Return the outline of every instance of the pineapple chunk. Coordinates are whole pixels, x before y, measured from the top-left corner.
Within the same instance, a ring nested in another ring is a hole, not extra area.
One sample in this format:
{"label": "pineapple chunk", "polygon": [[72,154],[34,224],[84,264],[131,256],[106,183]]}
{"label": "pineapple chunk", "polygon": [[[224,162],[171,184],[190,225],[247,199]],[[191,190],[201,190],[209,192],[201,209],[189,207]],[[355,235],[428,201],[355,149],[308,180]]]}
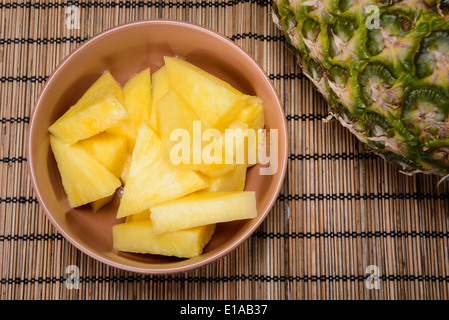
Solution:
{"label": "pineapple chunk", "polygon": [[114,198],[115,194],[113,194],[111,195],[92,202],[90,204],[93,211],[93,212],[97,212],[102,208],[111,202]]}
{"label": "pineapple chunk", "polygon": [[125,136],[128,141],[128,149],[131,153],[134,147],[138,128],[142,120],[149,121],[150,117],[152,96],[152,89],[150,69],[147,68],[130,79],[123,88],[125,107],[129,116],[127,119],[121,121],[107,130],[108,132]]}
{"label": "pineapple chunk", "polygon": [[[239,120],[234,120],[225,131],[225,140],[223,143],[225,147],[225,150],[230,150],[234,153],[225,155],[229,155],[230,160],[236,165],[245,164],[249,166],[256,164],[259,160],[259,150],[264,140],[264,134],[262,130],[257,130],[248,126],[248,124]],[[232,143],[232,145],[228,144]]]}
{"label": "pineapple chunk", "polygon": [[240,120],[248,125],[248,127],[256,130],[263,129],[265,125],[264,114],[264,110],[261,98],[255,96],[251,96],[248,100],[248,104],[237,114],[236,120]]}
{"label": "pineapple chunk", "polygon": [[222,130],[233,120],[240,110],[244,107],[249,96],[243,94],[220,79],[186,61],[172,57],[164,57],[165,63],[167,70],[170,86],[179,92],[181,95],[194,110],[202,121],[207,127]]}
{"label": "pineapple chunk", "polygon": [[156,205],[151,207],[151,213],[150,217],[153,223],[154,232],[159,233],[170,232],[206,225],[235,220],[255,218],[257,214],[255,192],[251,191],[235,191],[233,192],[198,192],[184,197]]}
{"label": "pineapple chunk", "polygon": [[63,187],[67,195],[69,205],[74,208],[112,195],[121,184],[119,179],[103,166],[95,157],[91,155],[79,144],[68,146],[52,135],[50,135],[50,144],[61,176]]}
{"label": "pineapple chunk", "polygon": [[190,258],[198,256],[202,253],[204,248],[209,242],[215,230],[215,225],[202,226],[185,230],[160,234],[154,233],[151,220],[147,220],[135,221],[118,224],[113,226],[113,246],[116,250],[128,252],[156,254],[170,256],[175,256],[181,258]]}
{"label": "pineapple chunk", "polygon": [[197,156],[201,162],[201,131],[198,132],[200,141],[198,146],[195,140],[194,131],[194,122],[200,123],[200,120],[191,108],[179,94],[174,89],[169,89],[166,94],[161,97],[157,102],[155,106],[157,114],[158,123],[164,123],[160,128],[160,135],[163,147],[163,153],[167,160],[170,161],[171,152],[173,148],[178,142],[176,141],[172,141],[171,136],[176,130],[181,129],[189,134],[189,139],[188,143],[190,147],[187,153],[182,155],[181,161],[180,165],[191,164]]}
{"label": "pineapple chunk", "polygon": [[[169,89],[165,95],[159,99],[155,106],[157,110],[158,121],[164,124],[160,129],[160,135],[163,146],[163,151],[164,157],[175,165],[185,167],[191,170],[198,171],[209,174],[221,175],[231,170],[233,166],[224,163],[223,159],[218,158],[218,154],[212,153],[209,160],[213,163],[206,163],[203,158],[203,149],[210,142],[202,141],[205,126],[202,125],[200,120],[191,108],[179,94],[176,90]],[[188,135],[187,150],[181,150],[174,148],[180,141],[172,141],[171,136],[177,129],[183,129]],[[220,149],[223,149],[220,141]],[[213,137],[218,139],[220,137]],[[175,156],[171,154],[174,152]],[[179,154],[180,150],[182,154]]]}
{"label": "pineapple chunk", "polygon": [[158,125],[157,109],[155,105],[160,98],[168,91],[170,87],[168,78],[167,69],[164,65],[152,75],[152,106],[150,120],[150,124],[153,129],[156,133],[160,133],[160,129]]}
{"label": "pineapple chunk", "polygon": [[208,183],[193,171],[176,167],[162,157],[162,145],[160,140],[148,124],[144,121],[139,128],[138,134],[135,147],[132,156],[131,164],[123,194],[117,214],[117,218],[121,218],[133,214],[141,212],[148,209],[152,206],[162,202],[178,198],[188,194],[208,187]]}
{"label": "pineapple chunk", "polygon": [[126,222],[131,222],[138,221],[147,220],[150,218],[150,214],[151,214],[150,210],[145,210],[145,211],[127,216],[125,219]]}
{"label": "pineapple chunk", "polygon": [[127,152],[125,156],[125,162],[123,167],[122,172],[120,176],[120,180],[122,181],[123,186],[125,185],[129,174],[129,170],[131,165],[132,158],[132,154],[128,152]]}
{"label": "pineapple chunk", "polygon": [[88,139],[81,141],[81,143],[85,149],[97,159],[101,164],[118,178],[121,176],[124,165],[126,161],[127,141],[124,136],[109,134],[111,133],[103,132]]}
{"label": "pineapple chunk", "polygon": [[238,164],[229,172],[217,177],[213,177],[209,178],[209,187],[204,191],[214,192],[237,191],[243,191],[245,187],[247,170],[247,164]]}
{"label": "pineapple chunk", "polygon": [[73,106],[53,124],[49,127],[49,132],[66,144],[71,145],[81,140],[89,138],[103,131],[124,119],[128,118],[128,114],[124,106],[124,98],[121,86],[113,77],[109,72],[106,72],[90,87],[74,106]]}

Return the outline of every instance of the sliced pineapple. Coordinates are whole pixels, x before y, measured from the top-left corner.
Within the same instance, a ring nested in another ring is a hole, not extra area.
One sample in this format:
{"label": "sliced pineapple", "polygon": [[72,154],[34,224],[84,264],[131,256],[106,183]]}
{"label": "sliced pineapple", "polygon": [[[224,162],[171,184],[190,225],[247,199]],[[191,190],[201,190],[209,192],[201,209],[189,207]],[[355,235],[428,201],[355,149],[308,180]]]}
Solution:
{"label": "sliced pineapple", "polygon": [[168,161],[162,156],[162,145],[160,140],[148,124],[144,121],[139,128],[136,144],[133,153],[128,176],[117,214],[117,218],[125,217],[148,209],[152,206],[162,202],[178,198],[188,194],[208,187],[208,183],[197,174],[190,170],[176,167]]}
{"label": "sliced pineapple", "polygon": [[159,134],[160,132],[159,125],[158,127],[157,109],[155,105],[160,98],[168,91],[170,87],[168,77],[167,69],[166,69],[165,65],[158,69],[152,76],[152,106],[150,120],[150,124],[152,128],[155,132]]}
{"label": "sliced pineapple", "polygon": [[87,152],[81,144],[77,144],[69,146],[65,144],[57,138],[50,134],[50,142],[53,153],[61,176],[63,187],[67,195],[69,205],[74,208],[112,195],[121,184],[119,179],[102,165],[96,158]]}
{"label": "sliced pineapple", "polygon": [[[179,142],[173,139],[172,135],[176,134],[176,130],[183,130],[187,135],[187,139],[183,140],[188,146],[187,150],[183,150],[183,155],[179,154],[179,163],[173,163],[177,165],[186,165],[193,164],[194,160],[199,157],[199,162],[201,162],[201,154],[202,148],[201,137],[202,133],[201,126],[201,121],[192,109],[180,95],[174,89],[169,89],[166,94],[159,98],[155,105],[158,122],[163,124],[160,128],[160,135],[163,147],[163,153],[167,160],[170,160],[174,148]],[[197,133],[198,137],[194,137],[194,130],[195,124],[200,127]]]}
{"label": "sliced pineapple", "polygon": [[131,153],[135,144],[138,128],[142,120],[149,121],[150,119],[152,95],[152,87],[150,69],[147,68],[130,79],[123,88],[125,107],[130,117],[121,121],[112,127],[108,128],[108,132],[125,136],[128,141],[128,148]]}
{"label": "sliced pineapple", "polygon": [[125,222],[132,222],[146,220],[150,219],[150,214],[151,214],[150,210],[146,210],[139,213],[134,214],[130,215],[125,218]]}
{"label": "sliced pineapple", "polygon": [[257,214],[255,192],[251,191],[236,191],[232,192],[198,192],[184,197],[156,205],[151,207],[151,212],[150,219],[152,220],[155,233],[171,232],[200,226],[236,220],[254,218]]}
{"label": "sliced pineapple", "polygon": [[224,81],[218,78],[188,62],[178,58],[170,57],[164,57],[168,75],[170,86],[179,92],[181,95],[194,110],[202,121],[207,127],[222,130],[233,120],[240,110],[244,107],[249,96],[243,94]]}
{"label": "sliced pineapple", "polygon": [[126,160],[127,144],[127,140],[124,136],[112,134],[105,132],[99,134],[80,142],[86,150],[96,158],[101,164],[118,178],[121,176]]}
{"label": "sliced pineapple", "polygon": [[115,195],[116,194],[111,194],[113,195],[108,196],[92,202],[90,204],[93,211],[93,212],[97,212],[102,208],[109,204],[114,199]]}
{"label": "sliced pineapple", "polygon": [[247,164],[240,164],[235,166],[232,170],[220,176],[216,177],[209,177],[209,187],[204,191],[214,192],[237,191],[243,191],[245,188],[247,169]]}
{"label": "sliced pineapple", "polygon": [[129,174],[129,170],[131,165],[132,157],[132,153],[131,153],[128,151],[125,156],[125,162],[123,167],[122,172],[120,176],[120,180],[122,181],[123,186],[125,185]]}
{"label": "sliced pineapple", "polygon": [[113,246],[116,250],[128,252],[156,254],[170,256],[174,256],[182,258],[190,258],[198,256],[203,252],[204,248],[210,241],[215,230],[215,225],[202,226],[185,230],[160,234],[155,233],[150,219],[122,223],[113,226]]}
{"label": "sliced pineapple", "polygon": [[66,144],[71,145],[81,140],[89,138],[103,131],[128,117],[128,113],[124,107],[124,97],[121,85],[117,82],[109,72],[105,72],[85,93],[74,106],[73,106],[49,128],[49,132]]}
{"label": "sliced pineapple", "polygon": [[264,112],[262,101],[259,97],[255,96],[251,96],[248,100],[248,104],[240,111],[236,117],[236,120],[239,120],[247,124],[249,128],[256,129],[263,129],[265,125]]}

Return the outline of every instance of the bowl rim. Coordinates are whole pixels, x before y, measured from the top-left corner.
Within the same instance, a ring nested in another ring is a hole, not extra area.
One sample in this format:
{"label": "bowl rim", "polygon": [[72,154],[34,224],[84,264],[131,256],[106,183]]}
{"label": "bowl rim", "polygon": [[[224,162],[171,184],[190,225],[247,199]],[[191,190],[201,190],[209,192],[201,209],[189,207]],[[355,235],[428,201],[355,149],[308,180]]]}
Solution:
{"label": "bowl rim", "polygon": [[[122,270],[145,274],[168,274],[184,272],[192,270],[208,264],[221,258],[234,250],[244,242],[260,225],[265,219],[276,201],[281,190],[287,169],[287,164],[289,148],[289,140],[287,128],[287,123],[283,107],[278,94],[273,84],[264,70],[255,59],[240,46],[225,36],[209,28],[193,23],[184,21],[168,19],[145,19],[121,24],[107,29],[91,37],[73,50],[63,59],[59,63],[56,68],[52,71],[40,92],[30,116],[30,120],[27,137],[26,151],[28,172],[34,190],[38,201],[45,214],[57,231],[69,242],[82,252],[92,258],[105,264]],[[32,147],[32,137],[36,127],[35,118],[37,112],[41,106],[41,102],[54,78],[61,72],[67,62],[74,56],[87,47],[93,45],[99,40],[107,36],[112,33],[125,29],[134,27],[140,25],[172,25],[189,28],[206,33],[220,41],[223,41],[248,59],[258,71],[261,76],[263,77],[275,99],[275,106],[282,117],[281,126],[281,131],[283,132],[284,148],[283,161],[277,165],[280,172],[280,176],[275,185],[274,194],[257,219],[247,230],[234,240],[222,250],[218,251],[207,258],[178,266],[159,268],[131,266],[125,263],[122,263],[105,256],[101,256],[82,245],[62,228],[56,220],[46,205],[45,200],[41,194],[37,187],[37,179],[35,173],[33,155],[31,151]]]}

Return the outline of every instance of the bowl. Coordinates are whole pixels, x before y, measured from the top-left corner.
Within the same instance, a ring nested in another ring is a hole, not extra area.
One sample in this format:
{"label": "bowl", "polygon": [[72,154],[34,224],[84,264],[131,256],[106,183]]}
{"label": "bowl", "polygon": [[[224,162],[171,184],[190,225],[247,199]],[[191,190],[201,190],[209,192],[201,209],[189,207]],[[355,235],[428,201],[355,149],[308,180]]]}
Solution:
{"label": "bowl", "polygon": [[[261,67],[244,50],[222,35],[200,26],[184,22],[168,20],[146,20],[121,25],[108,30],[86,41],[61,62],[48,79],[38,98],[30,119],[27,149],[28,167],[33,187],[41,207],[59,233],[72,244],[90,257],[114,267],[134,272],[151,274],[183,272],[211,263],[235,249],[254,232],[267,216],[278,196],[286,172],[288,141],[285,118],[280,100],[271,82]],[[127,253],[115,251],[112,246],[112,226],[123,221],[115,218],[120,198],[118,196],[108,205],[94,214],[88,205],[74,209],[69,207],[56,164],[50,148],[48,127],[76,102],[105,70],[109,70],[118,81],[123,84],[139,71],[149,67],[152,73],[163,65],[163,56],[179,56],[226,81],[246,94],[257,95],[264,101],[266,130],[278,129],[278,170],[272,175],[261,175],[258,164],[248,169],[246,189],[255,191],[258,213],[256,218],[219,224],[213,237],[200,256],[188,259],[146,254]]]}

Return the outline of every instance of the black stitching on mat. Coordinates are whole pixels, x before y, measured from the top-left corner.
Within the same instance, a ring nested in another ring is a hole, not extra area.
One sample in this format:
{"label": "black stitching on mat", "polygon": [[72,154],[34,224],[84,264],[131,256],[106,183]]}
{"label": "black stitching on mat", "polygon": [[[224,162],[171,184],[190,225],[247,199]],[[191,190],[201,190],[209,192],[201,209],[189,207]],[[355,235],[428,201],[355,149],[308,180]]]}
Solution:
{"label": "black stitching on mat", "polygon": [[200,2],[186,2],[182,1],[178,2],[164,2],[132,1],[126,0],[128,1],[112,2],[106,2],[106,3],[94,1],[85,2],[73,1],[68,1],[65,3],[54,3],[50,2],[46,3],[33,3],[27,2],[23,3],[17,2],[0,4],[0,9],[14,9],[18,8],[47,9],[64,7],[72,5],[78,6],[82,8],[142,8],[146,7],[165,8],[208,8],[206,7],[224,8],[234,6],[243,3],[250,3],[265,7],[271,6],[271,1],[267,0],[263,1],[259,0],[224,1],[222,2],[208,2],[204,1]]}
{"label": "black stitching on mat", "polygon": [[[367,159],[376,159],[379,157],[373,153],[361,153],[357,154],[353,153],[343,153],[339,154],[337,153],[335,154],[290,154],[288,158],[289,160],[293,161],[297,160],[301,161],[320,160],[318,159],[329,160],[346,160]],[[5,163],[12,163],[16,162],[20,163],[28,161],[25,157],[20,156],[18,157],[4,157],[0,159],[0,162]]]}
{"label": "black stitching on mat", "polygon": [[[447,195],[443,194],[434,194],[412,193],[391,193],[376,194],[372,193],[368,194],[362,194],[358,193],[350,194],[351,193],[346,194],[342,193],[338,194],[312,194],[307,195],[291,194],[288,195],[280,194],[277,200],[282,201],[303,201],[308,200],[312,201],[335,200],[443,200],[447,199]],[[38,203],[37,198],[33,197],[12,197],[0,198],[0,203]]]}
{"label": "black stitching on mat", "polygon": [[[384,231],[362,232],[351,232],[347,231],[343,232],[323,232],[319,233],[303,232],[293,232],[289,233],[269,232],[257,231],[251,236],[253,237],[265,239],[320,239],[318,238],[332,239],[336,238],[339,239],[346,238],[344,239],[359,238],[384,238],[388,237],[395,238],[434,238],[441,239],[449,237],[449,233],[440,231],[392,231],[388,232]],[[26,235],[0,235],[0,242],[13,241],[56,241],[65,240],[61,234],[32,234],[34,233]]]}
{"label": "black stitching on mat", "polygon": [[38,202],[37,198],[33,197],[26,197],[20,196],[22,197],[12,197],[0,198],[0,203],[4,203],[8,204],[13,203],[18,203],[22,204],[29,203],[38,203]]}
{"label": "black stitching on mat", "polygon": [[365,194],[356,193],[352,194],[350,193],[346,194],[342,193],[338,194],[312,194],[307,195],[303,194],[301,195],[299,194],[279,195],[278,200],[283,201],[302,201],[309,200],[313,201],[334,200],[444,200],[448,199],[447,195],[443,194],[434,194],[412,193],[393,193],[373,194],[375,193]]}
{"label": "black stitching on mat", "polygon": [[25,82],[40,83],[45,82],[48,78],[48,76],[2,76],[4,77],[0,77],[0,82],[4,83],[9,82]]}
{"label": "black stitching on mat", "polygon": [[[4,39],[0,39],[0,45],[21,44],[39,44],[37,45],[46,44],[51,44],[74,43],[82,43],[88,40],[91,37],[76,37],[73,36],[69,37],[42,38],[20,38]],[[232,41],[244,39],[248,38],[251,39],[269,42],[274,41],[282,41],[285,39],[284,36],[280,36],[262,35],[255,33],[240,33],[227,37]]]}
{"label": "black stitching on mat", "polygon": [[60,234],[30,234],[28,235],[0,235],[0,241],[17,241],[21,240],[22,241],[47,241],[62,240],[64,239],[62,235]]}
{"label": "black stitching on mat", "polygon": [[379,158],[376,154],[372,153],[361,153],[357,154],[353,153],[344,153],[338,154],[290,154],[288,158],[290,159],[288,160],[301,160],[299,161],[308,160],[317,160],[321,159],[328,160],[345,160],[368,159],[375,159]]}
{"label": "black stitching on mat", "polygon": [[47,38],[35,38],[37,39],[29,38],[22,38],[4,39],[0,39],[0,45],[19,44],[59,44],[69,42],[77,43],[81,43],[87,40],[88,38],[75,37],[71,36],[73,37],[69,37]]}
{"label": "black stitching on mat", "polygon": [[278,36],[265,35],[261,35],[256,33],[250,33],[242,33],[227,37],[232,41],[244,39],[246,38],[258,40],[270,42],[273,41],[284,41],[285,39],[286,38],[282,35]]}
{"label": "black stitching on mat", "polygon": [[29,123],[30,119],[29,117],[18,117],[14,118],[1,118],[0,121],[2,124],[11,123]]}
{"label": "black stitching on mat", "polygon": [[308,121],[319,120],[323,120],[327,118],[328,116],[329,115],[317,114],[304,114],[300,115],[294,114],[290,114],[292,115],[286,115],[286,119],[289,121],[303,121],[310,120]]}
{"label": "black stitching on mat", "polygon": [[[209,283],[243,281],[268,282],[292,282],[296,281],[311,282],[336,281],[349,281],[353,282],[364,281],[367,279],[367,275],[314,275],[296,276],[242,275],[211,277],[166,275],[133,275],[131,276],[98,276],[86,277],[80,276],[80,283],[107,282],[129,282],[134,281],[179,282],[202,283]],[[402,281],[439,282],[449,281],[449,276],[425,275],[379,275],[378,279],[385,281]],[[41,277],[28,279],[14,278],[4,278],[0,279],[0,284],[41,284],[45,283],[49,284],[62,283],[66,281],[66,277]]]}
{"label": "black stitching on mat", "polygon": [[253,236],[265,239],[301,239],[324,238],[387,238],[385,237],[398,238],[406,237],[415,238],[449,238],[449,232],[427,231],[392,231],[388,232],[384,231],[364,232],[351,232],[347,231],[343,232],[324,232],[320,233],[300,232],[283,233],[275,232],[268,232],[256,231]]}
{"label": "black stitching on mat", "polygon": [[[47,81],[48,77],[49,76],[2,76],[4,77],[0,77],[0,82],[4,83],[7,82],[24,82],[41,83]],[[271,74],[267,76],[272,80],[279,80],[296,79],[300,79],[302,78],[302,74]]]}
{"label": "black stitching on mat", "polygon": [[293,73],[291,74],[270,74],[269,76],[270,80],[290,80],[301,79],[303,78],[303,74],[301,73]]}
{"label": "black stitching on mat", "polygon": [[15,162],[19,163],[26,162],[27,160],[26,158],[19,156],[21,157],[4,157],[0,159],[0,162],[5,163],[15,163]]}

